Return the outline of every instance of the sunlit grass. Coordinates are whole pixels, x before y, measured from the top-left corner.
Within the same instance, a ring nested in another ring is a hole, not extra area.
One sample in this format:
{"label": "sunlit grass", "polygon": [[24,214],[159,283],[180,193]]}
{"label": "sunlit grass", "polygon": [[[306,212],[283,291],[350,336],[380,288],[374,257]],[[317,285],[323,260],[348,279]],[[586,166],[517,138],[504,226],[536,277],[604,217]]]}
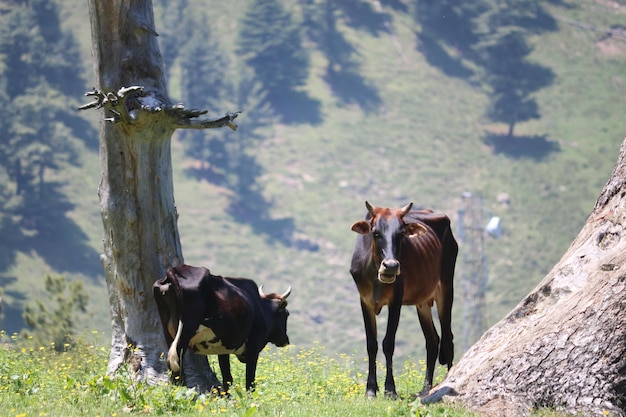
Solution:
{"label": "sunlit grass", "polygon": [[[278,349],[273,347],[263,350],[258,365],[255,392],[250,393],[245,390],[245,366],[232,357],[234,383],[228,396],[213,394],[199,395],[192,389],[165,383],[151,384],[133,380],[128,369],[124,367],[114,375],[106,375],[108,349],[85,341],[90,339],[97,340],[98,334],[87,335],[80,341],[58,352],[54,345],[34,346],[31,340],[0,332],[0,417],[53,416],[71,417],[144,415],[209,416],[223,415],[234,416],[377,416],[452,417],[476,416],[460,407],[441,404],[425,406],[415,399],[423,384],[425,365],[423,361],[407,361],[396,366],[396,384],[401,400],[387,400],[381,395],[375,399],[364,399],[367,362],[360,356],[343,354],[333,355],[320,345],[305,349],[294,346]],[[445,369],[438,366],[435,381],[441,381],[445,375]],[[216,357],[210,357],[211,366],[219,372]],[[546,417],[556,415],[544,410],[539,415]],[[379,364],[379,380],[384,376],[383,366]]]}
{"label": "sunlit grass", "polygon": [[[350,355],[331,355],[321,346],[305,349],[294,346],[280,349],[269,348],[262,352],[258,365],[255,393],[245,392],[245,366],[232,357],[234,384],[228,397],[217,394],[197,395],[193,390],[168,384],[149,384],[132,380],[127,368],[111,376],[106,374],[108,349],[84,341],[65,346],[62,352],[57,352],[54,345],[34,346],[30,340],[0,333],[0,416],[118,416],[130,414],[151,415],[334,416],[378,416],[382,415],[457,416],[470,415],[462,411],[439,406],[428,408],[415,403],[413,394],[419,391],[423,382],[423,363],[407,363],[397,369],[397,387],[402,400],[392,401],[381,398],[367,400],[363,397],[367,365],[363,359]],[[213,369],[219,369],[215,358],[210,358]],[[385,375],[381,367],[380,375]]]}

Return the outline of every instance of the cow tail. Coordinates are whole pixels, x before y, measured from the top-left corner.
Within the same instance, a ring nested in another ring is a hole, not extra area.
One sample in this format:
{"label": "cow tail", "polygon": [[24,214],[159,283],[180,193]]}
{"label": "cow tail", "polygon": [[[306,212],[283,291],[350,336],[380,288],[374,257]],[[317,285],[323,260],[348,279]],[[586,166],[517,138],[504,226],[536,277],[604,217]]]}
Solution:
{"label": "cow tail", "polygon": [[172,372],[177,373],[180,371],[180,362],[179,364],[180,358],[178,352],[178,344],[180,340],[182,333],[183,325],[182,320],[179,319],[177,332],[173,341],[168,351],[167,358],[167,364],[169,368]]}
{"label": "cow tail", "polygon": [[184,304],[183,303],[183,299],[182,290],[178,278],[178,270],[174,267],[170,267],[166,274],[172,283],[173,285],[178,305],[178,309],[177,313],[178,317],[178,326],[175,337],[168,350],[167,359],[167,364],[170,370],[174,373],[180,373],[180,361],[181,359],[179,355],[178,345],[183,331],[182,312],[180,310]]}

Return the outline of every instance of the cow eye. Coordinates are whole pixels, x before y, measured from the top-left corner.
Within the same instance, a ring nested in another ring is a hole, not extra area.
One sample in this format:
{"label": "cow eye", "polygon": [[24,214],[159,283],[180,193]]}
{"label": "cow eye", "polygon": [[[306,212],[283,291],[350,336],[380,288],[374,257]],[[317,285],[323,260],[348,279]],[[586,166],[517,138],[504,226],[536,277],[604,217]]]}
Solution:
{"label": "cow eye", "polygon": [[372,233],[373,237],[376,239],[382,238],[381,237],[382,235],[381,234],[378,230],[374,230]]}

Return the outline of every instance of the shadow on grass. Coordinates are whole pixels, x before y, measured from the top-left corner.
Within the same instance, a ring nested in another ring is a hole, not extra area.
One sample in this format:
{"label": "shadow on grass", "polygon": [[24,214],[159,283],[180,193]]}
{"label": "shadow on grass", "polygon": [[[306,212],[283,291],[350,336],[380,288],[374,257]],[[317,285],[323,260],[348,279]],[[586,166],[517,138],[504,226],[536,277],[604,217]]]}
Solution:
{"label": "shadow on grass", "polygon": [[505,134],[497,134],[489,133],[483,138],[483,142],[493,150],[494,154],[503,154],[510,157],[519,159],[524,158],[534,159],[538,161],[542,160],[552,153],[560,151],[560,146],[557,142],[549,140],[546,135],[516,136],[509,136]]}
{"label": "shadow on grass", "polygon": [[35,252],[54,270],[61,274],[65,272],[81,273],[95,281],[101,277],[103,273],[99,260],[99,253],[89,245],[87,236],[75,222],[65,214],[73,210],[74,206],[60,190],[62,184],[56,183],[46,183],[38,201],[23,208],[20,212],[22,219],[20,232],[14,242],[13,248],[14,254],[18,251],[25,253]]}
{"label": "shadow on grass", "polygon": [[[7,335],[18,333],[26,326],[22,316],[23,308],[23,304],[27,301],[24,293],[15,290],[11,290],[4,292],[2,303],[2,314],[0,324],[0,330],[5,330]],[[18,278],[12,277],[0,277],[0,282],[4,285],[5,278],[12,280]]]}
{"label": "shadow on grass", "polygon": [[309,97],[305,92],[299,91],[287,91],[280,94],[269,94],[268,98],[275,112],[280,116],[283,123],[288,124],[298,124],[305,123],[313,125],[318,125],[322,122],[321,107],[321,102],[314,98]]}
{"label": "shadow on grass", "polygon": [[328,69],[324,79],[330,86],[335,96],[338,98],[342,105],[358,105],[365,111],[371,112],[376,110],[382,102],[376,89],[367,85],[366,81],[356,70],[353,66],[349,65],[336,70],[331,67]]}
{"label": "shadow on grass", "polygon": [[[250,196],[246,196],[245,202],[240,199],[235,198],[230,204],[229,211],[236,221],[240,223],[249,224],[258,235],[265,236],[270,242],[279,243],[287,247],[292,247],[301,251],[308,251],[313,252],[319,250],[319,245],[305,236],[299,235],[296,230],[294,219],[290,217],[284,218],[271,218],[268,213],[271,204],[264,200],[260,201],[257,200],[257,209],[250,204]],[[259,202],[262,206],[258,206]]]}
{"label": "shadow on grass", "polygon": [[188,176],[198,181],[205,180],[211,183],[228,189],[232,191],[227,211],[237,223],[250,225],[256,234],[264,237],[271,243],[277,243],[303,251],[316,251],[320,249],[318,243],[299,233],[296,229],[294,219],[290,217],[282,218],[272,218],[270,214],[272,202],[267,200],[257,188],[255,183],[245,184],[239,184],[238,188],[230,185],[224,176],[216,172],[209,167],[195,167],[184,170]]}
{"label": "shadow on grass", "polygon": [[469,80],[474,73],[473,71],[464,64],[462,59],[453,56],[448,53],[435,38],[423,33],[418,33],[417,36],[417,49],[424,57],[431,66],[438,68],[447,76],[452,77]]}

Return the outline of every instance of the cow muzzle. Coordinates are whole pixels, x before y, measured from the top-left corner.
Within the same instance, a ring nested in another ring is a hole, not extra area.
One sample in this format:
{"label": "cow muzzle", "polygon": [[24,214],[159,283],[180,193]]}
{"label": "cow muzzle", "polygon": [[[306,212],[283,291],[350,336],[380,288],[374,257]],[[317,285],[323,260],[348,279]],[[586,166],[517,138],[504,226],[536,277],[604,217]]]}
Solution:
{"label": "cow muzzle", "polygon": [[378,272],[378,279],[381,283],[386,284],[390,284],[394,283],[397,277],[400,273],[400,263],[395,259],[386,259],[381,262]]}

